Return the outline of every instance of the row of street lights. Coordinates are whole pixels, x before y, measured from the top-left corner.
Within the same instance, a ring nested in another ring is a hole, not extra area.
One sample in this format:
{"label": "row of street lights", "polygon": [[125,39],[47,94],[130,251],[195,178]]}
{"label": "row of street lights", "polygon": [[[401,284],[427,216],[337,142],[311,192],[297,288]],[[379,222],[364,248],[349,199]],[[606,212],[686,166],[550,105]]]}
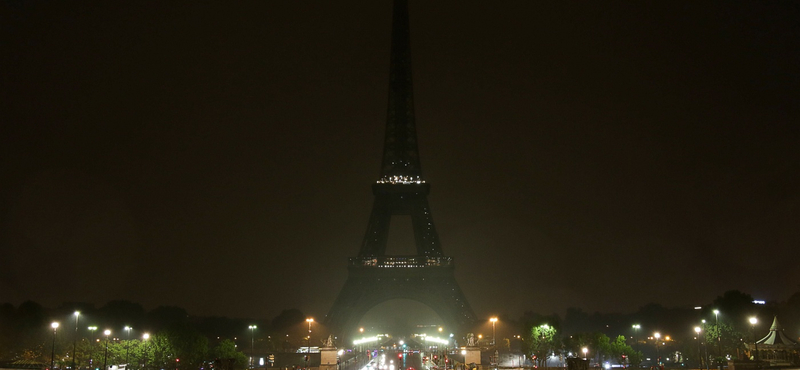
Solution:
{"label": "row of street lights", "polygon": [[[310,355],[310,341],[312,330],[312,325],[314,322],[314,318],[307,318],[306,321],[308,325],[307,348],[306,355],[305,360],[306,358],[306,369],[309,365]],[[254,365],[254,330],[257,329],[257,325],[249,325],[248,328],[251,333],[251,341],[250,364],[251,369]],[[363,334],[363,327],[362,329],[361,329]]]}
{"label": "row of street lights", "polygon": [[[751,317],[747,320],[751,325],[751,330],[753,341],[755,354],[754,359],[757,363],[759,360],[759,355],[757,346],[758,342],[755,333],[755,326],[758,322],[757,317]],[[715,315],[715,319],[717,339],[717,357],[721,359],[721,329],[719,326],[719,315],[720,311],[716,309],[712,311]],[[694,329],[698,343],[698,357],[702,357],[702,353],[700,345],[700,334],[705,329],[701,326],[695,326]],[[658,360],[660,364],[659,344],[661,336],[659,332],[654,332],[653,337],[655,340]],[[636,332],[642,327],[638,324],[634,324],[632,327],[634,330],[634,339],[637,343]],[[705,360],[707,370],[709,367],[708,360]],[[701,320],[704,325],[706,320]],[[705,356],[707,358],[707,351]]]}
{"label": "row of street lights", "polygon": [[[80,312],[76,311],[72,314],[75,316],[75,334],[73,339],[72,360],[72,369],[74,370],[76,365],[76,353]],[[60,325],[60,322],[52,322],[51,327],[53,330],[53,335],[51,349],[51,364],[50,369],[52,370],[55,365],[54,357],[55,349],[55,342],[57,334],[57,331]],[[109,337],[111,333],[111,330],[105,330],[104,333],[106,339],[103,369],[106,370],[107,366],[108,348]],[[124,329],[127,333],[126,341],[130,342],[130,331],[133,329],[129,326],[125,326]],[[90,326],[86,328],[92,333],[92,341],[94,341],[94,333],[97,329],[97,326]],[[126,365],[129,361],[129,342],[126,345]],[[146,343],[150,336],[148,333],[143,333],[143,339]],[[147,360],[145,351],[145,365]]]}

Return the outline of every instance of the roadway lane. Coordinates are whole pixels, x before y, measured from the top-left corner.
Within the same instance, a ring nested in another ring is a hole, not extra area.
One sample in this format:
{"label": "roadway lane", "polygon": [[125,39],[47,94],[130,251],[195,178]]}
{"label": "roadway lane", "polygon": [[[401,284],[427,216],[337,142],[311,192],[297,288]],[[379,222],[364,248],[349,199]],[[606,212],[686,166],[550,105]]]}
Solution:
{"label": "roadway lane", "polygon": [[365,366],[360,370],[427,370],[427,367],[423,368],[422,363],[421,355],[417,353],[408,353],[387,351],[374,358]]}

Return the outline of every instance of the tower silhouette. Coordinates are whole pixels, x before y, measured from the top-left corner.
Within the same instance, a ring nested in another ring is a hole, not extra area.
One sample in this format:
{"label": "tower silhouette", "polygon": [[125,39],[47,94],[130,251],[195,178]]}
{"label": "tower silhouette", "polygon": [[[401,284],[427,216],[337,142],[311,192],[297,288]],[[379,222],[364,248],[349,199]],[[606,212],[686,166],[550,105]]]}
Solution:
{"label": "tower silhouette", "polygon": [[[358,256],[349,259],[348,278],[327,316],[325,323],[334,332],[351,333],[365,313],[377,304],[393,299],[410,299],[423,303],[435,311],[452,330],[474,324],[475,316],[455,279],[453,259],[443,254],[427,199],[431,187],[422,177],[418,148],[413,101],[408,12],[407,0],[395,0],[393,10],[389,97],[384,147],[380,177],[373,187],[374,201],[366,232]],[[407,215],[411,217],[416,255],[392,256],[385,254],[392,216]]]}

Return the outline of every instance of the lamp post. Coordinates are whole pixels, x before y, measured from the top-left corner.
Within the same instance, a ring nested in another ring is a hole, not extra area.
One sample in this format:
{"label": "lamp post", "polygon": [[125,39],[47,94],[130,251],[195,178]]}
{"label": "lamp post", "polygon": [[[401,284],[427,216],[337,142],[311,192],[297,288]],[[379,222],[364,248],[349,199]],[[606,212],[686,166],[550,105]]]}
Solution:
{"label": "lamp post", "polygon": [[125,326],[124,329],[127,333],[126,338],[126,368],[129,363],[129,354],[130,336],[130,332],[132,329],[131,327],[127,326]]}
{"label": "lamp post", "polygon": [[57,333],[57,328],[59,327],[59,323],[57,322],[50,323],[53,330],[52,346],[51,351],[51,363],[50,370],[54,369],[54,353],[55,341]]}
{"label": "lamp post", "polygon": [[[359,327],[360,336],[361,334],[362,338],[363,340],[363,335],[364,329],[362,326],[360,329]],[[360,345],[360,349],[359,351],[360,353],[363,349],[363,345],[364,344]],[[357,358],[356,356],[356,362],[357,360],[358,356]]]}
{"label": "lamp post", "polygon": [[104,363],[103,370],[106,370],[107,368],[107,363],[108,347],[109,337],[111,333],[111,331],[109,330],[105,330],[104,333],[105,337],[106,335],[105,348]]}
{"label": "lamp post", "polygon": [[143,336],[143,340],[145,343],[144,358],[143,365],[143,369],[146,370],[147,360],[148,344],[148,340],[150,336],[149,333],[144,333]]}
{"label": "lamp post", "polygon": [[719,310],[715,309],[713,312],[715,316],[715,323],[717,334],[717,352],[718,360],[722,357],[721,354],[721,329],[719,325],[718,316],[720,312]]}
{"label": "lamp post", "polygon": [[492,345],[495,346],[496,346],[496,322],[498,321],[497,317],[493,317],[489,319],[492,324],[493,334],[493,338]]}
{"label": "lamp post", "polygon": [[306,365],[306,369],[308,369],[310,364],[310,341],[312,329],[312,324],[315,320],[313,318],[309,318],[305,320],[308,324],[308,329],[307,346]]}
{"label": "lamp post", "polygon": [[90,338],[91,336],[90,345],[90,364],[92,367],[94,366],[93,361],[93,350],[95,342],[94,341],[94,333],[97,329],[97,327],[95,326],[89,326],[87,329],[91,332]]}
{"label": "lamp post", "polygon": [[582,350],[583,356],[584,354],[584,359],[587,359],[588,349],[588,347],[583,347]]}
{"label": "lamp post", "polygon": [[755,326],[758,322],[757,318],[755,317],[751,317],[750,316],[749,321],[751,325],[751,329],[753,338],[755,354],[754,358],[756,362],[756,367],[760,369],[759,359],[759,355],[757,345],[757,340],[755,334]]}
{"label": "lamp post", "polygon": [[75,370],[76,360],[76,349],[78,334],[78,329],[80,312],[75,310],[74,314],[75,318],[75,332],[73,344],[72,359],[72,370]]}
{"label": "lamp post", "polygon": [[254,330],[258,327],[255,325],[249,325],[248,328],[251,332],[251,344],[250,363],[250,367],[253,367],[253,361],[254,355],[253,357],[254,351]]}
{"label": "lamp post", "polygon": [[700,343],[700,336],[701,328],[698,326],[694,327],[694,329],[696,333],[697,344],[698,350],[698,358],[701,358],[700,365],[701,368],[703,363],[702,358]]}
{"label": "lamp post", "polygon": [[660,342],[660,334],[659,332],[655,332],[654,334],[655,342],[657,353],[657,364],[659,365],[661,364],[660,357],[659,340]]}
{"label": "lamp post", "polygon": [[[702,343],[703,347],[703,352],[705,360],[704,360],[706,365],[706,369],[709,370],[709,358],[708,353],[707,344],[704,339]],[[704,319],[702,320],[701,321],[701,331],[706,331],[706,320]]]}
{"label": "lamp post", "polygon": [[638,333],[638,329],[642,328],[641,327],[640,324],[636,324],[632,325],[632,327],[634,330],[634,343],[635,345],[638,344],[638,339],[637,341]]}

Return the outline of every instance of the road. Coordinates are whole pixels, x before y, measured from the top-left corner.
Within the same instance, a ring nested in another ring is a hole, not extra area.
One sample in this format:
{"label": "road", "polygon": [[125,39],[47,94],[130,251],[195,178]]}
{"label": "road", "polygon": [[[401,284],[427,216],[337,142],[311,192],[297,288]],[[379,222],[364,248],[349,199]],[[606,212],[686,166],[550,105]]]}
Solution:
{"label": "road", "polygon": [[423,367],[420,353],[410,353],[404,354],[401,352],[392,352],[388,351],[374,358],[364,367],[360,370],[428,370],[427,366]]}

